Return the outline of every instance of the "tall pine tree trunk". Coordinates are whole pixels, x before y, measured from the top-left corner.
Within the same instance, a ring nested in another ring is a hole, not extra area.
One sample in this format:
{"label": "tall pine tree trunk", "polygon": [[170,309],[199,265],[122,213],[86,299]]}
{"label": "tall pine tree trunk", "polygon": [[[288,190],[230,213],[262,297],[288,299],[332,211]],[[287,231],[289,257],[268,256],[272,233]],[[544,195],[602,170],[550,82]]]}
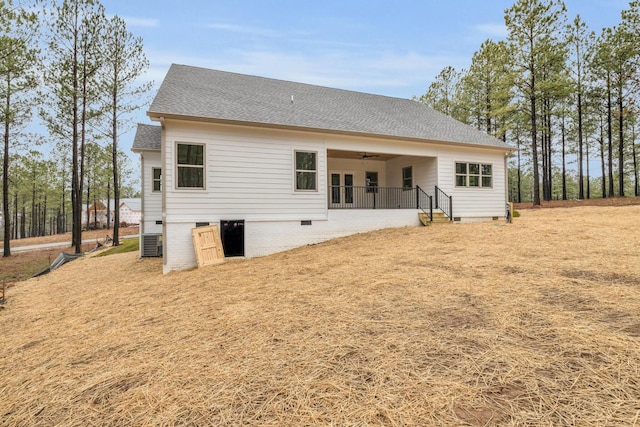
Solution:
{"label": "tall pine tree trunk", "polygon": [[586,198],[590,200],[590,184],[589,153],[589,144],[585,142],[584,149],[585,147],[586,167]]}
{"label": "tall pine tree trunk", "polygon": [[75,10],[74,41],[72,67],[72,131],[72,188],[71,192],[72,196],[72,245],[75,249],[75,253],[81,253],[82,247],[81,216],[81,209],[82,191],[80,182],[79,159],[79,145],[78,124],[79,118],[78,105],[79,99],[78,95],[79,89],[78,73],[79,73],[78,60],[78,40],[79,36],[78,31],[78,4],[74,4]]}
{"label": "tall pine tree trunk", "polygon": [[562,200],[567,200],[567,194],[566,171],[566,152],[565,129],[565,118],[563,113],[561,125],[561,135],[562,157]]}
{"label": "tall pine tree trunk", "polygon": [[112,246],[119,246],[119,233],[120,217],[119,200],[120,196],[119,189],[120,191],[117,156],[117,134],[118,130],[117,125],[117,84],[114,84],[114,89],[112,95],[112,139],[112,153],[113,175],[114,197],[114,218],[113,239]]}
{"label": "tall pine tree trunk", "polygon": [[633,165],[634,175],[634,196],[636,197],[640,196],[640,185],[638,181],[639,175],[637,158],[637,154],[635,140],[636,135],[635,134],[635,128],[633,132],[632,142],[631,146],[632,146]]}
{"label": "tall pine tree trunk", "polygon": [[608,71],[607,76],[607,126],[608,148],[608,196],[613,198],[614,194],[613,163],[613,152],[612,129],[612,111],[611,88],[610,74]]}
{"label": "tall pine tree trunk", "polygon": [[619,139],[618,156],[619,190],[619,196],[625,196],[624,183],[624,126],[623,128],[624,120],[624,112],[623,99],[622,86],[620,83],[618,94],[618,109]]}
{"label": "tall pine tree trunk", "polygon": [[520,146],[520,139],[518,135],[517,142],[517,149],[518,147],[517,154],[517,202],[521,204],[521,167]]}
{"label": "tall pine tree trunk", "polygon": [[[578,182],[579,186],[578,191],[578,199],[584,199],[584,187],[583,164],[583,144],[582,101],[581,88],[580,75],[578,75],[578,85],[577,104],[578,112],[577,110],[578,118]],[[587,160],[587,169],[588,167],[588,158]],[[588,184],[588,177],[587,179],[587,186]]]}
{"label": "tall pine tree trunk", "polygon": [[[536,97],[531,95],[530,100],[531,128],[532,151],[533,163],[533,203],[532,201],[533,206],[540,206],[540,197],[538,160],[537,137],[537,130],[536,123],[537,119],[536,114]],[[535,87],[535,79],[533,74],[531,78],[532,82],[532,87]]]}
{"label": "tall pine tree trunk", "polygon": [[601,169],[601,178],[602,176],[601,186],[602,198],[607,198],[606,188],[607,190],[606,179],[605,156],[605,151],[604,132],[602,120],[601,119],[600,128],[600,138],[599,143],[600,147]]}
{"label": "tall pine tree trunk", "polygon": [[18,217],[19,219],[18,197],[17,190],[14,196],[14,211],[13,232],[13,237],[14,239],[18,239],[18,224],[19,222]]}
{"label": "tall pine tree trunk", "polygon": [[[9,204],[9,178],[8,174],[9,168],[9,141],[10,127],[9,120],[5,120],[4,127],[4,147],[2,184],[3,216],[3,229],[4,233],[3,238],[3,257],[7,257],[11,256],[10,246],[11,230],[11,226]],[[10,104],[10,92],[7,90],[6,99],[6,108],[9,112]],[[10,88],[9,82],[6,87]]]}
{"label": "tall pine tree trunk", "polygon": [[90,207],[91,186],[91,182],[87,182],[86,197],[85,206],[86,204],[86,224],[85,229],[88,230],[91,228],[90,225],[90,214],[91,216]]}

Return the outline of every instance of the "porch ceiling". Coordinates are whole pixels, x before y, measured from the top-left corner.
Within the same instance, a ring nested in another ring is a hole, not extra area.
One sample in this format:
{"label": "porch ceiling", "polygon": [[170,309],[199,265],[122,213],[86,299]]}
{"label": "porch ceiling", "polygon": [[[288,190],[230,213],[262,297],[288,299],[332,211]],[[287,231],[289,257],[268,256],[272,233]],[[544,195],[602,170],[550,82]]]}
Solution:
{"label": "porch ceiling", "polygon": [[339,158],[361,160],[365,160],[386,161],[398,157],[397,155],[365,151],[354,151],[332,150],[331,149],[326,151],[329,158]]}

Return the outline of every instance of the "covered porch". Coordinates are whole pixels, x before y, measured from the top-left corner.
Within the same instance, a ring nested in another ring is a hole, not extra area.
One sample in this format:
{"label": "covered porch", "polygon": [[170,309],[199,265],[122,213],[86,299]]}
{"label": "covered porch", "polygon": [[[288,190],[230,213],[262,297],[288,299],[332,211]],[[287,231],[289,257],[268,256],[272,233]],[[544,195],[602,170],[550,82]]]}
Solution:
{"label": "covered porch", "polygon": [[334,150],[328,149],[327,154],[327,209],[409,209],[418,210],[428,215],[432,219],[434,210],[441,210],[447,217],[452,218],[452,198],[437,187],[437,158],[431,157],[411,156],[377,152]]}

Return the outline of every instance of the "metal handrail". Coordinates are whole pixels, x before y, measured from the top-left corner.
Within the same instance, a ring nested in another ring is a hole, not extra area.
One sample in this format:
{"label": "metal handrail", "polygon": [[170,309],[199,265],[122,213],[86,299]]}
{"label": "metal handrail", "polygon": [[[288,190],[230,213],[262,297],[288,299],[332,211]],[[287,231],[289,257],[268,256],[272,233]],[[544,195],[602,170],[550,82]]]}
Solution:
{"label": "metal handrail", "polygon": [[432,196],[428,195],[423,189],[416,185],[416,204],[417,208],[421,210],[429,216],[429,220],[433,222],[433,203]]}
{"label": "metal handrail", "polygon": [[435,208],[440,210],[448,217],[450,221],[453,221],[453,217],[452,196],[448,195],[437,186],[435,186]]}

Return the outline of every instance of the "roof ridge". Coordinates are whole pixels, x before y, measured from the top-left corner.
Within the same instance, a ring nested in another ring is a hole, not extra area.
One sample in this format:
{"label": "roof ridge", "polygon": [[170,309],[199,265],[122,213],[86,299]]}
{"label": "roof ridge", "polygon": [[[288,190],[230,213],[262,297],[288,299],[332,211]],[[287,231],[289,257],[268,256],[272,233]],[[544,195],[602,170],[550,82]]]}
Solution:
{"label": "roof ridge", "polygon": [[[299,85],[307,87],[313,87],[321,89],[328,89],[343,92],[369,96],[387,98],[401,101],[416,102],[415,100],[408,98],[397,97],[386,95],[341,88],[316,84],[302,82],[300,81],[277,78],[236,72],[209,68],[198,66],[194,66],[183,64],[172,63],[170,68],[174,66],[178,67],[182,67],[190,69],[198,69],[204,71],[211,71],[228,75],[232,75],[240,77],[256,79],[262,79],[270,81]],[[424,104],[428,108],[433,108]]]}

